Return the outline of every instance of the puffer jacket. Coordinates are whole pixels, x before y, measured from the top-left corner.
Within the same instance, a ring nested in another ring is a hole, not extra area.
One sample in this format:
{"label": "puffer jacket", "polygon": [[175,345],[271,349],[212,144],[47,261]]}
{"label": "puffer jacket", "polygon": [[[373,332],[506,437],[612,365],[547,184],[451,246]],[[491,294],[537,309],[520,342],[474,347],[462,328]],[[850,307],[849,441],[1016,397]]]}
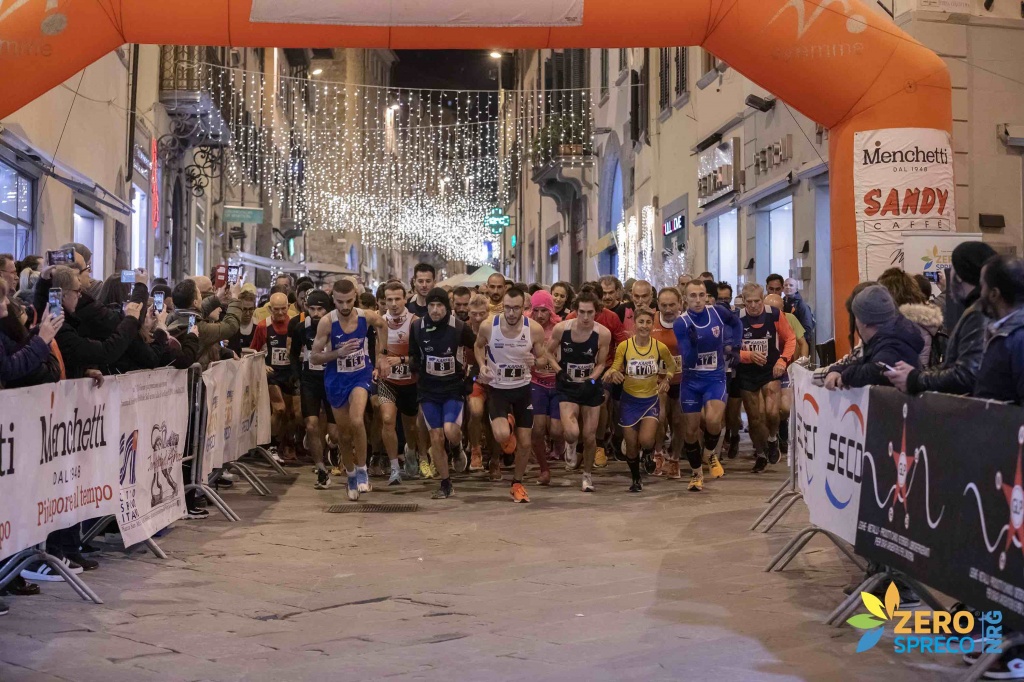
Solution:
{"label": "puffer jacket", "polygon": [[985,331],[990,321],[984,313],[978,299],[978,290],[976,289],[966,300],[968,307],[964,314],[956,323],[950,335],[944,360],[940,367],[929,370],[915,370],[910,372],[907,379],[907,391],[912,394],[928,391],[960,395],[972,395],[983,356],[985,339]]}
{"label": "puffer jacket", "polygon": [[894,320],[879,327],[875,335],[863,345],[862,356],[859,361],[846,364],[837,363],[829,368],[829,373],[840,372],[844,386],[857,387],[873,385],[890,386],[888,378],[884,374],[885,370],[877,363],[883,363],[894,367],[899,360],[918,368],[920,354],[923,341],[916,325],[898,314]]}
{"label": "puffer jacket", "polygon": [[1019,307],[1007,316],[991,325],[985,344],[984,354],[973,394],[976,397],[1024,404],[1024,307]]}
{"label": "puffer jacket", "polygon": [[943,319],[942,310],[930,304],[905,304],[899,307],[899,312],[908,320],[916,325],[920,332],[924,345],[920,355],[920,367],[927,368],[931,366],[931,358],[932,342],[934,338],[943,328]]}

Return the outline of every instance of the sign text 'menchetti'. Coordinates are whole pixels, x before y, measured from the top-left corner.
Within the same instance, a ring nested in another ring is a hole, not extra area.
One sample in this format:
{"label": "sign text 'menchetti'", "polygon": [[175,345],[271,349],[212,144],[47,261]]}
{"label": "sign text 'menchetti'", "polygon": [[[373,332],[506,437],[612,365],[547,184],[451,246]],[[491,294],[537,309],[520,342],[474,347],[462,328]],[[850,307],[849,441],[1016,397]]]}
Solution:
{"label": "sign text 'menchetti'", "polygon": [[42,432],[42,448],[40,464],[48,463],[61,456],[105,446],[104,416],[106,405],[93,406],[92,417],[78,418],[78,408],[74,409],[73,415],[67,422],[55,422],[52,414],[49,414],[49,421],[45,415],[40,416]]}
{"label": "sign text 'menchetti'", "polygon": [[876,142],[874,150],[863,150],[863,165],[868,165],[896,163],[930,163],[949,164],[949,150],[944,148],[937,148],[933,150],[925,150],[916,146],[911,150],[889,151],[882,151],[880,142]]}

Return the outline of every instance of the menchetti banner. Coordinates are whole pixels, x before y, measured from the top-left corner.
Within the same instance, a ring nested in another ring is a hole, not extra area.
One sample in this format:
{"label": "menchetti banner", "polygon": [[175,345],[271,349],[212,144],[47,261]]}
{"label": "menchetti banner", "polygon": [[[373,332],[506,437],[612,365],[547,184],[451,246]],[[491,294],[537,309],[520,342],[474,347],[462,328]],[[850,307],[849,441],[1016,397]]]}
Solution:
{"label": "menchetti banner", "polygon": [[858,241],[858,260],[860,279],[873,279],[890,267],[902,267],[904,234],[916,232],[950,232],[956,230],[955,195],[952,140],[949,133],[943,130],[924,128],[893,128],[857,132],[854,141],[854,185]]}

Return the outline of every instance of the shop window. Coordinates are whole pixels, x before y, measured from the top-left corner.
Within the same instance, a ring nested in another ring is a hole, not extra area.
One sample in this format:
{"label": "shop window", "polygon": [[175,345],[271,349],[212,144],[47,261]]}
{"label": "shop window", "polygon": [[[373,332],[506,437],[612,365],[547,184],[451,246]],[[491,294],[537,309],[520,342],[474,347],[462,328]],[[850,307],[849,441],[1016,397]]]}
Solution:
{"label": "shop window", "polygon": [[82,206],[76,204],[74,210],[74,241],[88,247],[92,253],[92,259],[90,275],[93,279],[102,280],[105,276],[104,268],[105,258],[105,226],[103,218]]}
{"label": "shop window", "polygon": [[790,261],[793,257],[793,222],[792,199],[771,210],[769,214],[769,251],[771,272],[787,277],[790,270]]}
{"label": "shop window", "polygon": [[735,209],[709,221],[706,225],[707,255],[707,269],[714,274],[718,281],[724,281],[730,283],[738,291],[738,213]]}
{"label": "shop window", "polygon": [[18,172],[15,168],[0,161],[0,253],[10,253],[20,260],[27,254],[31,247],[34,208],[33,204],[32,179]]}
{"label": "shop window", "polygon": [[133,210],[131,221],[131,265],[132,269],[141,268],[148,268],[147,254],[148,240],[148,228],[150,216],[148,195],[137,186],[134,187]]}

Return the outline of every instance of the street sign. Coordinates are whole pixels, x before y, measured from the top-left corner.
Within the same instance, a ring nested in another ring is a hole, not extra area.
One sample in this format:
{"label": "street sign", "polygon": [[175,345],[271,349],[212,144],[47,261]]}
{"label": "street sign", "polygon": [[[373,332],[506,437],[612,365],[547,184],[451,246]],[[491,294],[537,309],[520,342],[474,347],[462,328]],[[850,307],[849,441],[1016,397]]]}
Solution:
{"label": "street sign", "polygon": [[264,221],[262,208],[250,207],[226,206],[223,209],[223,216],[222,218],[225,223],[249,223],[260,224]]}
{"label": "street sign", "polygon": [[503,229],[510,226],[511,220],[509,216],[500,208],[492,208],[484,220],[485,226],[490,227],[493,234],[500,234]]}

